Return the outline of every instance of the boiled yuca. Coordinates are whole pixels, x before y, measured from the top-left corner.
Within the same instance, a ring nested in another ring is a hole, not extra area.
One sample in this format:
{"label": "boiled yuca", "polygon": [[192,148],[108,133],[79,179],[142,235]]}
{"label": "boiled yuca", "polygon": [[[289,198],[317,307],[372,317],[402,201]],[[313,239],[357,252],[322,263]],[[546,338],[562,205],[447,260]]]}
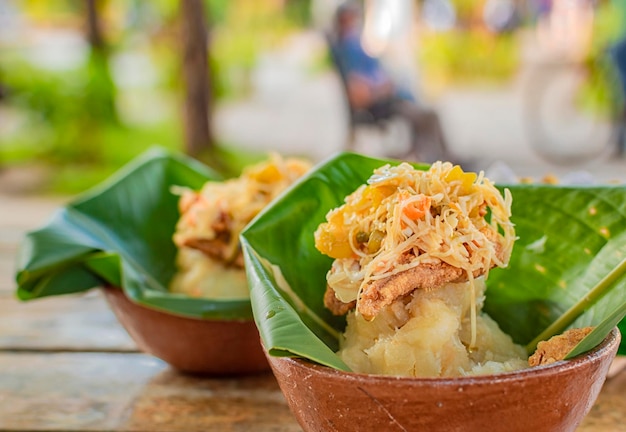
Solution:
{"label": "boiled yuca", "polygon": [[368,181],[345,199],[345,204],[327,213],[327,222],[320,225],[315,233],[316,247],[323,253],[335,259],[327,275],[326,306],[338,315],[348,312],[348,322],[339,353],[343,360],[357,372],[410,376],[454,376],[519,369],[527,365],[525,351],[500,330],[492,320],[482,312],[484,281],[492,267],[508,265],[515,237],[514,227],[510,220],[511,195],[506,190],[503,195],[483,174],[466,173],[459,167],[446,162],[435,162],[428,171],[417,170],[405,163],[393,167],[388,165],[375,170]]}

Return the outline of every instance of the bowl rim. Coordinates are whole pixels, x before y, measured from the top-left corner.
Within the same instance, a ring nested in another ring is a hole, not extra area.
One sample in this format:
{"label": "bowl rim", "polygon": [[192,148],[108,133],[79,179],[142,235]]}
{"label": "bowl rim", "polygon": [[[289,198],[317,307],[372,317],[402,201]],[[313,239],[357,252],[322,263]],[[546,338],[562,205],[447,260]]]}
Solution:
{"label": "bowl rim", "polygon": [[440,387],[460,387],[471,385],[491,384],[523,381],[529,378],[538,379],[560,373],[565,373],[576,370],[583,365],[598,360],[612,351],[616,351],[621,339],[621,334],[618,328],[614,327],[604,340],[593,349],[568,360],[562,360],[552,363],[514,371],[491,374],[455,377],[412,377],[372,374],[344,371],[320,364],[301,357],[272,356],[265,348],[265,352],[271,363],[283,361],[294,367],[311,370],[316,374],[339,378],[343,380],[387,384],[401,383],[408,385],[430,385],[435,384]]}
{"label": "bowl rim", "polygon": [[[109,293],[112,295],[120,294],[128,301],[137,307],[161,314],[198,322],[205,322],[222,323],[226,322],[231,323],[246,323],[254,322],[253,318],[248,319],[240,318],[235,318],[229,319],[223,318],[219,319],[210,317],[204,318],[190,316],[176,313],[169,310],[152,307],[144,304],[138,303],[126,294],[125,290],[123,287],[112,284],[104,284],[99,287],[105,296]],[[112,308],[111,304],[108,303],[110,308]]]}

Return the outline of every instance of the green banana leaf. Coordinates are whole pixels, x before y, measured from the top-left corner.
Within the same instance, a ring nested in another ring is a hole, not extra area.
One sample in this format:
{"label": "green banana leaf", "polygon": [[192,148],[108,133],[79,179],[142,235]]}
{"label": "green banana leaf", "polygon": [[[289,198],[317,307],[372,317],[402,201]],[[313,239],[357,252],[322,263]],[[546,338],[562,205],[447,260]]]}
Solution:
{"label": "green banana leaf", "polygon": [[183,186],[198,190],[207,180],[218,180],[217,175],[196,160],[154,149],[140,156],[104,183],[74,200],[56,212],[48,224],[42,228],[28,233],[21,246],[18,257],[17,294],[20,299],[27,300],[48,296],[79,292],[105,285],[120,286],[130,299],[144,306],[178,315],[204,319],[252,319],[250,300],[222,301],[198,299],[168,292],[167,286],[175,271],[176,248],[171,239],[178,219],[178,198],[170,190],[172,186]]}
{"label": "green banana leaf", "polygon": [[[570,356],[589,350],[599,343],[626,315],[626,206],[626,186],[565,187],[553,186],[509,185],[513,198],[513,218],[518,236],[509,267],[491,270],[488,281],[486,310],[517,343],[533,345],[537,336],[548,337],[570,327],[593,325],[597,328],[571,352]],[[274,356],[300,356],[343,371],[349,368],[334,354],[338,347],[338,336],[345,328],[344,317],[334,317],[323,305],[326,273],[333,261],[315,250],[313,234],[329,210],[342,204],[345,197],[368,179],[374,169],[388,162],[345,152],[319,165],[262,212],[242,233],[241,239],[249,281],[254,318],[266,349]],[[565,317],[561,331],[544,332],[560,317]],[[623,332],[626,328],[623,322],[619,325]],[[620,353],[626,353],[623,342]]]}

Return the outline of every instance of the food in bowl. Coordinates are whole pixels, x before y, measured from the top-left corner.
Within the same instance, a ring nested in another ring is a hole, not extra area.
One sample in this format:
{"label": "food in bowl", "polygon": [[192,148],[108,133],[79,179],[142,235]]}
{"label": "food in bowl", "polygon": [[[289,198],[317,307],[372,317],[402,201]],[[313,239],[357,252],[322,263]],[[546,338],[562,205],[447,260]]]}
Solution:
{"label": "food in bowl", "polygon": [[[623,267],[617,251],[623,251],[626,213],[615,214],[613,203],[620,202],[626,187],[602,186],[588,188],[536,185],[511,185],[511,222],[515,224],[515,246],[505,269],[489,268],[489,274],[473,278],[477,292],[483,282],[488,286],[484,309],[513,340],[531,351],[536,339],[548,339],[554,321],[565,322],[565,328],[593,326],[594,330],[565,355],[568,360],[503,373],[472,376],[402,376],[360,372],[337,355],[345,345],[346,315],[323,304],[329,293],[327,275],[336,259],[317,250],[314,233],[327,219],[329,211],[347,204],[345,200],[383,165],[400,163],[345,153],[316,167],[245,229],[241,237],[247,267],[253,311],[269,361],[291,409],[304,430],[353,430],[355,417],[366,420],[359,423],[359,430],[461,430],[476,431],[573,430],[594,402],[619,342],[619,332],[608,333],[623,317]],[[366,230],[357,230],[351,238],[338,229],[327,239],[335,252],[348,249],[337,240],[357,241],[364,250],[369,239]],[[576,303],[590,300],[604,284],[603,297],[574,318],[563,312]],[[361,317],[375,332],[377,324],[396,334],[395,324],[387,325],[382,312]],[[346,313],[358,316],[359,283],[353,298],[330,295],[346,307]],[[426,292],[443,297],[442,287],[410,293],[390,302],[397,304],[407,296]],[[551,352],[545,348],[542,358],[552,358]],[[470,302],[469,289],[460,289]],[[476,345],[482,344],[477,330]],[[611,287],[607,280],[620,281]],[[491,223],[489,211],[484,218]],[[493,243],[502,244],[498,236]]]}
{"label": "food in bowl", "polygon": [[[200,190],[208,181],[220,178],[207,167],[188,157],[156,149],[143,155],[96,188],[78,196],[54,214],[46,225],[27,234],[18,258],[17,291],[19,298],[26,300],[86,291],[101,286],[112,309],[140,349],[157,356],[181,371],[216,375],[250,373],[269,369],[259,339],[258,331],[253,321],[249,298],[221,300],[194,297],[169,291],[168,285],[176,272],[175,263],[178,250],[172,240],[180,215],[178,208],[180,198],[172,193],[172,189],[182,185],[191,190]],[[200,278],[212,263],[203,254]]]}
{"label": "food in bowl", "polygon": [[406,163],[378,168],[365,184],[346,197],[344,204],[330,211],[315,233],[315,245],[319,251],[335,259],[328,273],[324,304],[336,315],[348,314],[346,329],[340,341],[339,357],[355,372],[375,374],[420,377],[449,377],[506,372],[528,367],[526,351],[499,328],[498,324],[482,311],[486,278],[492,267],[507,267],[515,238],[515,231],[510,219],[512,198],[508,189],[502,194],[485,176],[467,172],[448,162],[436,162],[426,171],[418,170]]}
{"label": "food in bowl", "polygon": [[297,358],[268,356],[274,374],[296,419],[305,431],[336,430],[355,430],[355,419],[363,419],[358,425],[358,430],[364,432],[392,431],[469,432],[535,432],[574,431],[591,408],[599,393],[620,341],[619,332],[615,328],[604,341],[593,350],[568,361],[496,375],[469,376],[449,378],[427,378],[397,377],[345,372]]}
{"label": "food in bowl", "polygon": [[272,154],[268,160],[246,168],[238,178],[221,182],[209,181],[198,191],[183,188],[179,188],[180,198],[179,203],[180,217],[173,238],[178,249],[177,262],[178,271],[174,276],[170,285],[170,291],[178,293],[183,293],[193,297],[216,299],[234,299],[249,298],[248,289],[239,237],[241,230],[269,203],[310,169],[310,163],[296,158],[283,158],[277,154]]}

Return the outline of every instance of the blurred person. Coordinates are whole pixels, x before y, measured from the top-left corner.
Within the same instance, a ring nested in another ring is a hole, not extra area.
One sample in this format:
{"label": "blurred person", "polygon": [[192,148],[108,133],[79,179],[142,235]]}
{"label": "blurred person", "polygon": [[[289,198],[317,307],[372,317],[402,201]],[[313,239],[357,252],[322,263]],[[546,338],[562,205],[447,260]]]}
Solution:
{"label": "blurred person", "polygon": [[552,7],[552,0],[530,0],[528,5],[528,9],[530,12],[530,16],[534,23],[541,20],[545,17],[549,15]]}
{"label": "blurred person", "polygon": [[626,152],[626,30],[623,29],[626,27],[626,3],[622,0],[614,0],[613,3],[620,13],[622,32],[617,41],[611,48],[610,52],[620,85],[622,107],[621,105],[620,109],[619,126],[617,140],[617,154],[622,157]]}
{"label": "blurred person", "polygon": [[351,1],[339,5],[335,15],[333,35],[331,42],[336,58],[337,65],[344,79],[349,103],[352,109],[366,111],[372,114],[373,118],[385,118],[397,114],[411,122],[412,136],[412,153],[419,161],[430,162],[449,159],[446,142],[438,116],[434,111],[421,105],[411,90],[396,83],[379,58],[369,54],[362,44],[362,12],[358,3]]}

